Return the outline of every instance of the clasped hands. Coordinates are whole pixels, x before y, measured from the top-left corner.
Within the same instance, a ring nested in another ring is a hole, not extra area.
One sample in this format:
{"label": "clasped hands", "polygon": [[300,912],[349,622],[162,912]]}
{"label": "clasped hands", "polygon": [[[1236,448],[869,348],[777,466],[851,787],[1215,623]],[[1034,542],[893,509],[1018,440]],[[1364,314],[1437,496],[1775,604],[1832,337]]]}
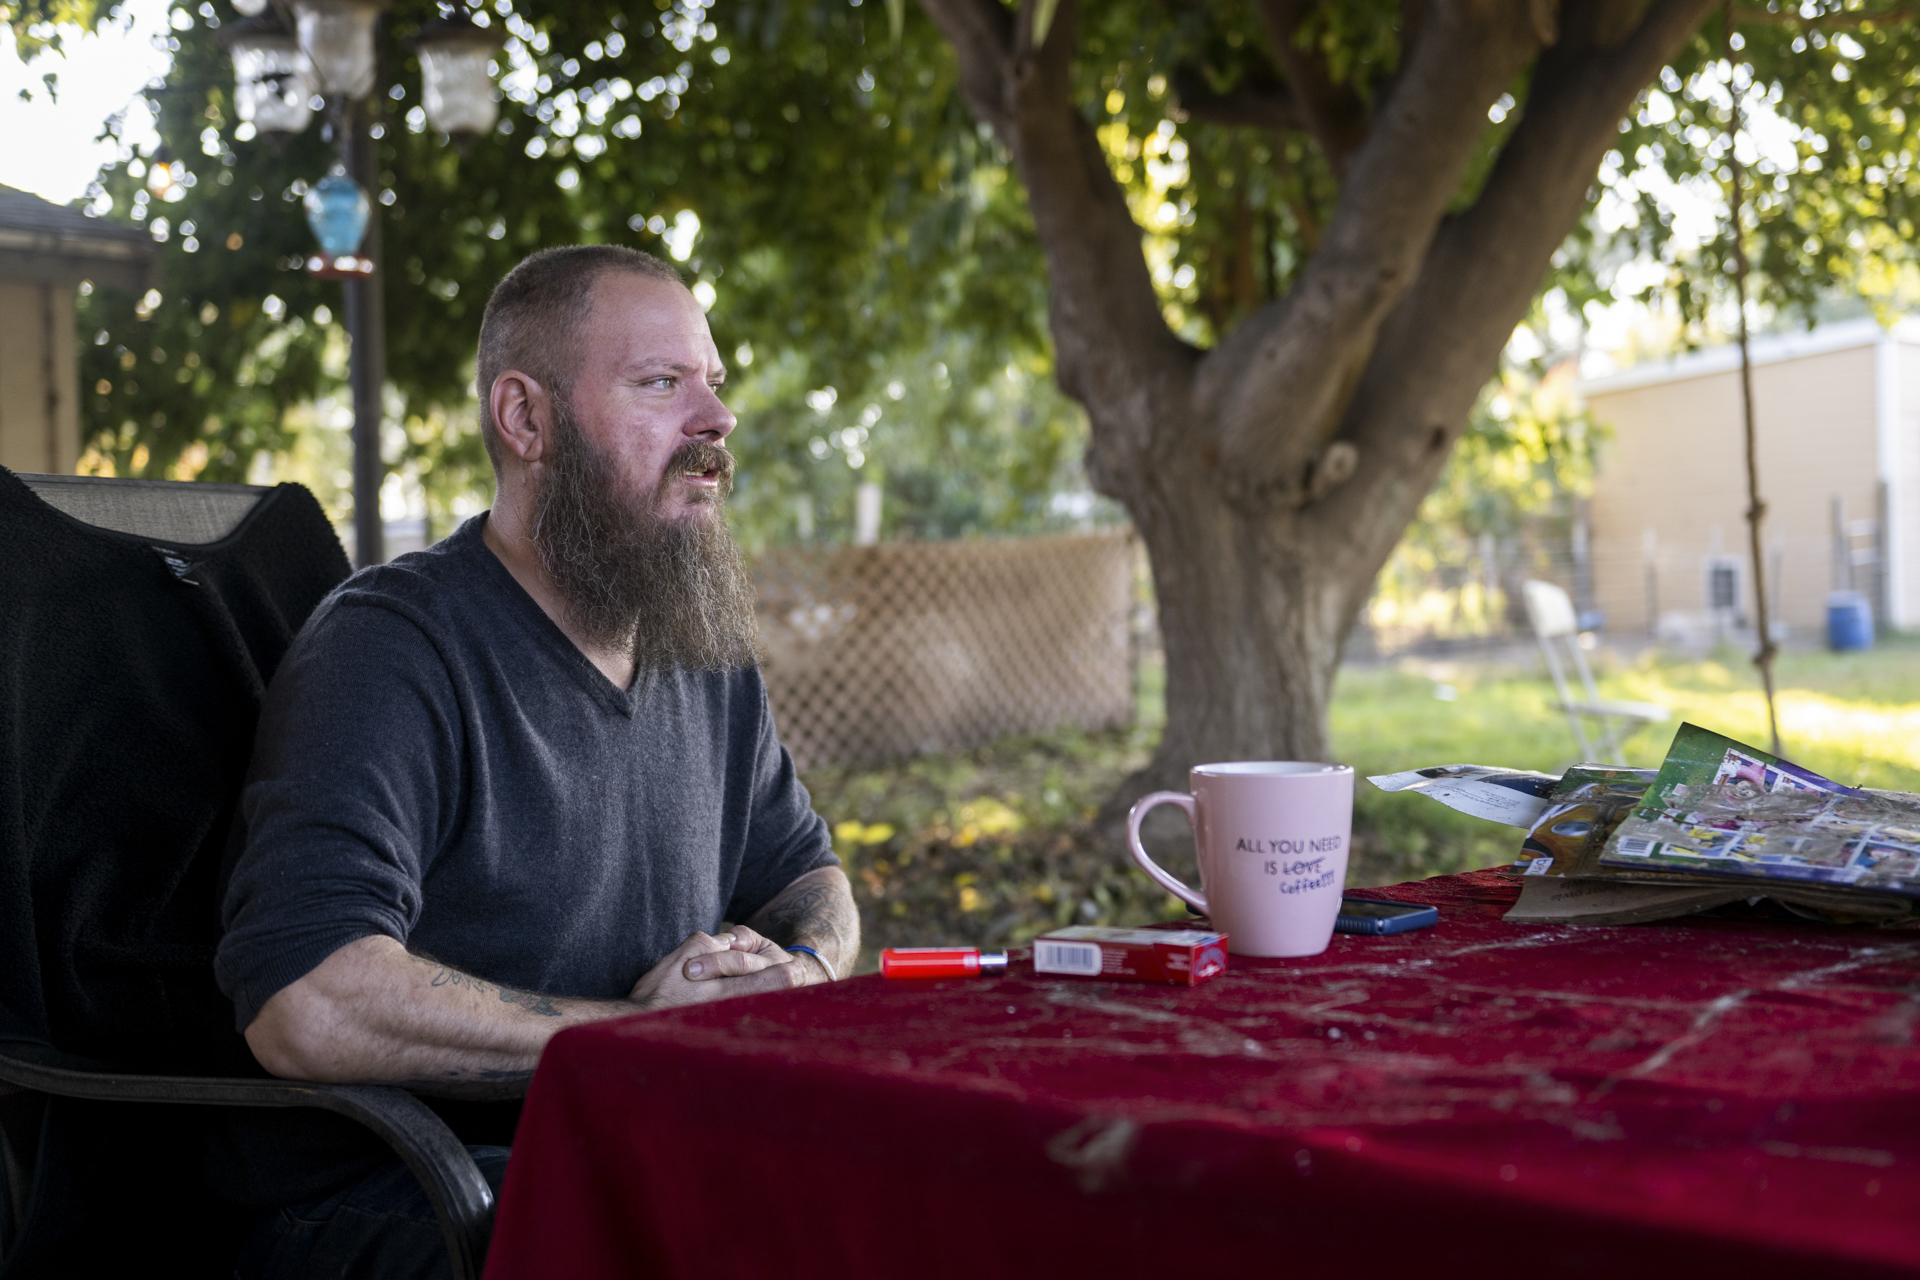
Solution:
{"label": "clasped hands", "polygon": [[798,987],[829,980],[824,968],[809,957],[789,951],[750,928],[735,925],[716,936],[696,931],[647,972],[630,992],[628,999],[646,1009],[670,1008]]}

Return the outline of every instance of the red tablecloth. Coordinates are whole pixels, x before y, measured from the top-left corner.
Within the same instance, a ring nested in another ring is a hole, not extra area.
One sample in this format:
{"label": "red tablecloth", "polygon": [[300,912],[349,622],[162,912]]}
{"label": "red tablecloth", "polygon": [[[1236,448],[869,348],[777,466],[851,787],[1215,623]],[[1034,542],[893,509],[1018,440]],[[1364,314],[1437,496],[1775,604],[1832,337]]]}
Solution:
{"label": "red tablecloth", "polygon": [[1864,1276],[1920,1273],[1920,932],[1704,922],[1598,929],[1506,925],[1499,917],[1516,889],[1487,872],[1369,892],[1441,907],[1438,927],[1387,939],[1337,937],[1327,954],[1302,961],[1232,961],[1232,972],[1197,989],[1033,977],[1029,972],[932,984],[872,978],[572,1029],[553,1040],[533,1081],[502,1198],[487,1277],[953,1277],[1135,1275],[1283,1276],[1424,1274],[1494,1276]]}

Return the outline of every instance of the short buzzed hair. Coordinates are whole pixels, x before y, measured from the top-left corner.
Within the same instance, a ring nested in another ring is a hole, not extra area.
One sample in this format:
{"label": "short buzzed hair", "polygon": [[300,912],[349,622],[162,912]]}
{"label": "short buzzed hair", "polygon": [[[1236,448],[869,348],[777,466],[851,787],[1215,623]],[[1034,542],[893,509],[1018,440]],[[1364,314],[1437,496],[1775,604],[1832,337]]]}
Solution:
{"label": "short buzzed hair", "polygon": [[584,245],[541,250],[521,261],[493,290],[485,311],[478,344],[476,378],[483,442],[497,475],[502,471],[501,449],[491,412],[491,388],[502,373],[512,369],[525,373],[563,401],[568,397],[578,366],[577,331],[589,314],[594,285],[603,274],[622,272],[685,286],[676,269],[647,253],[615,245]]}

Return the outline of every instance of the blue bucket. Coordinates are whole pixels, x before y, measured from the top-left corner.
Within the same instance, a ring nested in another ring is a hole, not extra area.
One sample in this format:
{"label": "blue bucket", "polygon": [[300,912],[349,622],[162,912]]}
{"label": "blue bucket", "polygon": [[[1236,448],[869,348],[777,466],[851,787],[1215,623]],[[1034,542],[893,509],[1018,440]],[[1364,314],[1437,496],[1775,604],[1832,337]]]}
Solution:
{"label": "blue bucket", "polygon": [[1874,628],[1871,606],[1865,594],[1857,591],[1831,592],[1827,599],[1827,638],[1829,648],[1835,651],[1857,651],[1872,648]]}

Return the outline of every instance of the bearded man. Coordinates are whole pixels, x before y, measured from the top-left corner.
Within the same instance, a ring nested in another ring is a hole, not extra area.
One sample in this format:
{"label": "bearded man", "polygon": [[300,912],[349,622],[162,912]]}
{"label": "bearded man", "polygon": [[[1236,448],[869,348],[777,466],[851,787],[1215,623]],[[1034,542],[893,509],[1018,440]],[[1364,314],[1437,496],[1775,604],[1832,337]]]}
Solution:
{"label": "bearded man", "polygon": [[[831,980],[856,958],[859,926],[846,879],[773,726],[756,662],[752,589],[721,512],[734,464],[724,442],[736,423],[718,396],[725,373],[700,306],[668,265],[630,250],[596,245],[545,251],[525,260],[495,288],[483,321],[477,361],[484,437],[498,479],[496,505],[433,548],[354,575],[315,611],[272,681],[238,818],[244,847],[227,874],[217,973],[255,1056],[271,1074],[314,1081],[399,1083],[440,1103],[497,1188],[518,1103],[546,1041],[571,1024]],[[249,1238],[242,1274],[431,1275],[447,1266],[431,1208],[397,1160],[371,1170],[336,1158],[291,1181]]]}

